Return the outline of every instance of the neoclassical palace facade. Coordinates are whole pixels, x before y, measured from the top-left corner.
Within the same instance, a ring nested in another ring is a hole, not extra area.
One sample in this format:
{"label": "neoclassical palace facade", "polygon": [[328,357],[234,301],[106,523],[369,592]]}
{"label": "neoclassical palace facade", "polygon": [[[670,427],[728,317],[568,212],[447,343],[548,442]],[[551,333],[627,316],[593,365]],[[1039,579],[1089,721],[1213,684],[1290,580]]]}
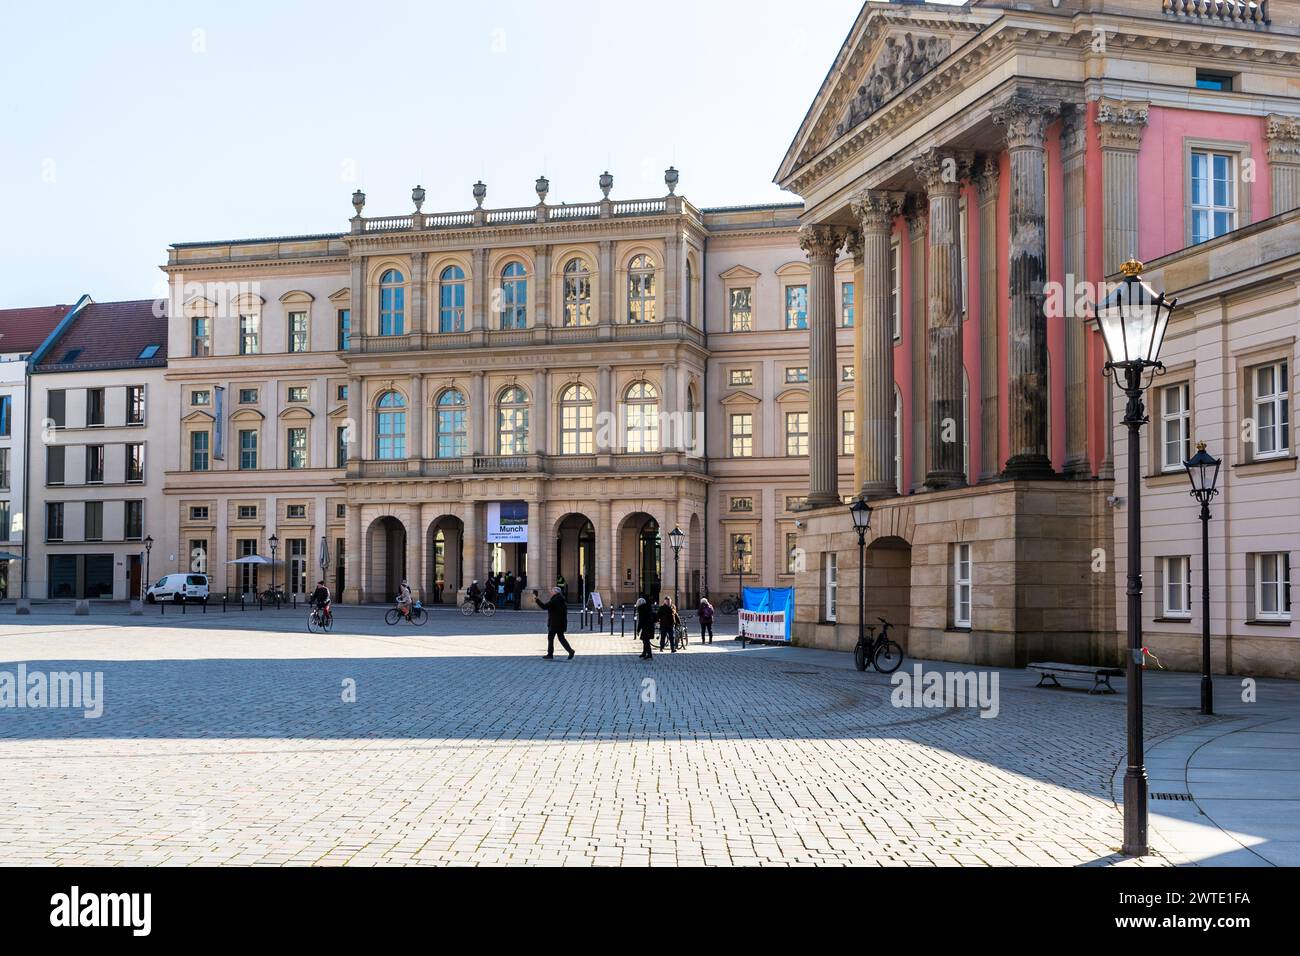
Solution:
{"label": "neoclassical palace facade", "polygon": [[[1022,666],[1027,659],[1112,659],[1117,656],[1112,431],[1120,413],[1103,376],[1100,337],[1088,327],[1087,296],[1129,256],[1147,260],[1213,238],[1300,205],[1300,42],[1297,3],[1186,3],[1175,0],[975,0],[959,8],[918,3],[866,3],[781,163],[776,181],[805,200],[801,236],[810,258],[810,507],[800,542],[807,559],[799,578],[796,634],[804,643],[849,648],[857,632],[858,546],[841,498],[832,404],[836,401],[835,275],[844,252],[852,256],[857,295],[854,490],[875,505],[866,568],[868,621],[882,615],[900,625],[915,656]],[[900,458],[906,487],[899,495],[893,463]]]}
{"label": "neoclassical palace facade", "polygon": [[[423,189],[413,190],[413,214],[367,217],[360,192],[347,234],[173,246],[166,267],[172,286],[168,382],[176,409],[166,483],[168,538],[184,562],[203,564],[217,589],[250,594],[270,584],[270,568],[229,563],[241,557],[275,555],[291,590],[309,590],[321,573],[348,600],[388,600],[405,577],[425,600],[446,599],[497,570],[527,576],[529,588],[563,578],[572,598],[594,589],[607,603],[676,587],[683,598],[736,590],[742,571],[752,583],[793,583],[795,522],[806,497],[810,399],[808,392],[808,263],[797,243],[799,205],[700,211],[676,193],[677,170],[666,172],[667,196],[635,201],[611,200],[612,176],[601,176],[602,200],[579,204],[548,204],[549,182],[539,179],[535,207],[485,209],[486,186],[474,185],[475,208],[457,213],[423,213]],[[845,489],[851,484],[853,276],[840,270],[837,373]],[[679,526],[686,545],[674,559],[667,533]]]}

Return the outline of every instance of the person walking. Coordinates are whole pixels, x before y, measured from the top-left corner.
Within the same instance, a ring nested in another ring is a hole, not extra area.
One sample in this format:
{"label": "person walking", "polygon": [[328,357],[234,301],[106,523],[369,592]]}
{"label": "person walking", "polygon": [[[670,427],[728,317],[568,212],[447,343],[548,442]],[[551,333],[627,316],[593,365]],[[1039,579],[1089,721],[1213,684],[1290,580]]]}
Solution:
{"label": "person walking", "polygon": [[652,650],[651,646],[654,635],[656,616],[654,607],[648,602],[644,596],[639,596],[635,606],[635,617],[637,632],[643,646],[643,651],[639,659],[648,660],[652,659]]}
{"label": "person walking", "polygon": [[670,645],[672,653],[676,652],[676,644],[675,629],[680,620],[676,610],[672,604],[671,598],[664,596],[659,607],[657,614],[660,631],[660,642],[659,649],[663,651],[666,643]]}
{"label": "person walking", "polygon": [[548,651],[543,660],[554,660],[554,643],[557,638],[571,661],[576,654],[565,638],[565,631],[567,627],[567,603],[559,587],[552,587],[549,599],[545,603],[534,590],[534,599],[538,607],[547,611],[547,629]]}
{"label": "person walking", "polygon": [[515,601],[515,590],[516,578],[512,571],[507,573],[505,580],[505,592],[507,605],[514,609],[518,609],[518,605]]}
{"label": "person walking", "polygon": [[702,597],[697,610],[697,614],[700,625],[700,633],[702,643],[707,635],[707,643],[711,644],[713,640],[713,631],[714,607],[706,597]]}

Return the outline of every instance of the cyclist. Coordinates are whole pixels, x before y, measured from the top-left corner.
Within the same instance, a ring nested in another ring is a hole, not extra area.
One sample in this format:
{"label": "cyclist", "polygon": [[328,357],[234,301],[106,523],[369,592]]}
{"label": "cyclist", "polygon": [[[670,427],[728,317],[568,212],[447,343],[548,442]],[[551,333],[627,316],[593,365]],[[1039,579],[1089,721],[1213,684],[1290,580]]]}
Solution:
{"label": "cyclist", "polygon": [[409,618],[412,602],[412,593],[407,580],[402,580],[396,600],[396,607],[403,616]]}
{"label": "cyclist", "polygon": [[471,585],[467,592],[467,598],[473,602],[474,612],[478,614],[483,602],[483,590],[476,578]]}
{"label": "cyclist", "polygon": [[329,623],[332,617],[331,596],[329,589],[323,580],[319,580],[310,600],[312,607],[321,612],[323,622]]}

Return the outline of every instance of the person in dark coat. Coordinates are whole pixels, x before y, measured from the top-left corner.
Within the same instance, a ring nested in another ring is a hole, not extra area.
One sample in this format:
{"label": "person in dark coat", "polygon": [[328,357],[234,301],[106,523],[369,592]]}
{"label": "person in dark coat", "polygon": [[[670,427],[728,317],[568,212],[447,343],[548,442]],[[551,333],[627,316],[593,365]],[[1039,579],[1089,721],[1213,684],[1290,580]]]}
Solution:
{"label": "person in dark coat", "polygon": [[515,588],[516,580],[513,572],[508,572],[505,578],[505,598],[507,606],[513,607],[514,609],[518,609],[518,605],[515,601]]}
{"label": "person in dark coat", "polygon": [[575,652],[564,637],[567,626],[567,604],[559,587],[552,587],[550,599],[544,602],[535,591],[534,598],[538,607],[547,610],[548,652],[544,657],[545,660],[553,660],[554,644],[556,637],[567,652],[570,660],[574,657]]}
{"label": "person in dark coat", "polygon": [[648,602],[644,596],[639,596],[635,606],[635,616],[637,632],[643,646],[643,651],[640,657],[644,660],[652,659],[652,650],[651,645],[653,640],[656,621],[656,615],[655,608]]}
{"label": "person in dark coat", "polygon": [[702,597],[697,610],[697,614],[700,626],[702,643],[707,635],[707,643],[712,643],[713,637],[713,621],[715,612],[712,604],[706,597]]}
{"label": "person in dark coat", "polygon": [[657,613],[658,622],[660,627],[660,642],[659,649],[663,651],[666,643],[671,645],[672,652],[676,653],[676,641],[674,632],[679,620],[677,612],[673,606],[670,598],[665,596],[662,600]]}

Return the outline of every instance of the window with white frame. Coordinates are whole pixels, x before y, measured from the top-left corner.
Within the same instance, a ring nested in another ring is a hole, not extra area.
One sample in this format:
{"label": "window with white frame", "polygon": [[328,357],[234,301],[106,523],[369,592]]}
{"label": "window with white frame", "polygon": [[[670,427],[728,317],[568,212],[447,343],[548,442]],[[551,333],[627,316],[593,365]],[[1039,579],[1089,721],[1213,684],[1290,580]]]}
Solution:
{"label": "window with white frame", "polygon": [[1211,150],[1192,150],[1190,154],[1190,211],[1192,244],[1203,242],[1236,229],[1238,213],[1238,192],[1236,178],[1237,154],[1230,152]]}
{"label": "window with white frame", "polygon": [[1162,613],[1164,617],[1186,618],[1191,616],[1191,603],[1190,560],[1188,556],[1163,557],[1162,562],[1163,587],[1162,592]]}
{"label": "window with white frame", "polygon": [[1289,449],[1289,363],[1285,360],[1253,368],[1251,372],[1254,389],[1255,458],[1279,457],[1286,455]]}
{"label": "window with white frame", "polygon": [[292,353],[300,353],[308,351],[309,336],[308,331],[308,317],[306,311],[293,311],[288,314],[288,351]]}
{"label": "window with white frame", "polygon": [[1171,471],[1182,470],[1184,461],[1191,457],[1190,442],[1189,383],[1179,383],[1161,388],[1160,414],[1161,418],[1161,471]]}
{"label": "window with white frame", "polygon": [[785,329],[808,330],[808,286],[803,284],[786,286],[785,291]]}
{"label": "window with white frame", "polygon": [[841,455],[849,456],[855,454],[855,411],[851,409],[841,410]]}
{"label": "window with white frame", "polygon": [[972,581],[972,545],[968,543],[958,543],[953,548],[953,617],[954,627],[971,627]]}
{"label": "window with white frame", "polygon": [[575,383],[565,388],[561,395],[561,450],[563,454],[590,454],[594,451],[593,430],[594,400],[590,389],[583,384]]}
{"label": "window with white frame", "polygon": [[729,369],[728,384],[731,386],[742,386],[753,385],[754,381],[753,370],[749,368],[741,369]]}
{"label": "window with white frame", "polygon": [[809,423],[807,411],[793,411],[785,413],[786,456],[808,456]]}
{"label": "window with white frame", "polygon": [[838,562],[836,553],[827,553],[825,557],[824,570],[824,590],[825,620],[829,622],[837,621]]}
{"label": "window with white frame", "polygon": [[660,447],[658,392],[654,385],[644,380],[631,384],[625,394],[626,447],[628,452],[637,453],[658,452]]}
{"label": "window with white frame", "polygon": [[841,284],[841,327],[855,327],[855,286],[853,281],[847,281]]}
{"label": "window with white frame", "polygon": [[894,340],[901,338],[901,314],[902,310],[901,295],[900,267],[901,247],[897,241],[891,244],[889,272],[891,325]]}
{"label": "window with white frame", "polygon": [[728,290],[729,304],[729,329],[733,332],[747,332],[753,330],[752,302],[752,287],[736,287]]}
{"label": "window with white frame", "polygon": [[730,457],[753,457],[753,413],[734,413],[729,416]]}
{"label": "window with white frame", "polygon": [[1290,583],[1290,555],[1285,551],[1254,554],[1254,602],[1255,618],[1259,620],[1286,621],[1291,620]]}

